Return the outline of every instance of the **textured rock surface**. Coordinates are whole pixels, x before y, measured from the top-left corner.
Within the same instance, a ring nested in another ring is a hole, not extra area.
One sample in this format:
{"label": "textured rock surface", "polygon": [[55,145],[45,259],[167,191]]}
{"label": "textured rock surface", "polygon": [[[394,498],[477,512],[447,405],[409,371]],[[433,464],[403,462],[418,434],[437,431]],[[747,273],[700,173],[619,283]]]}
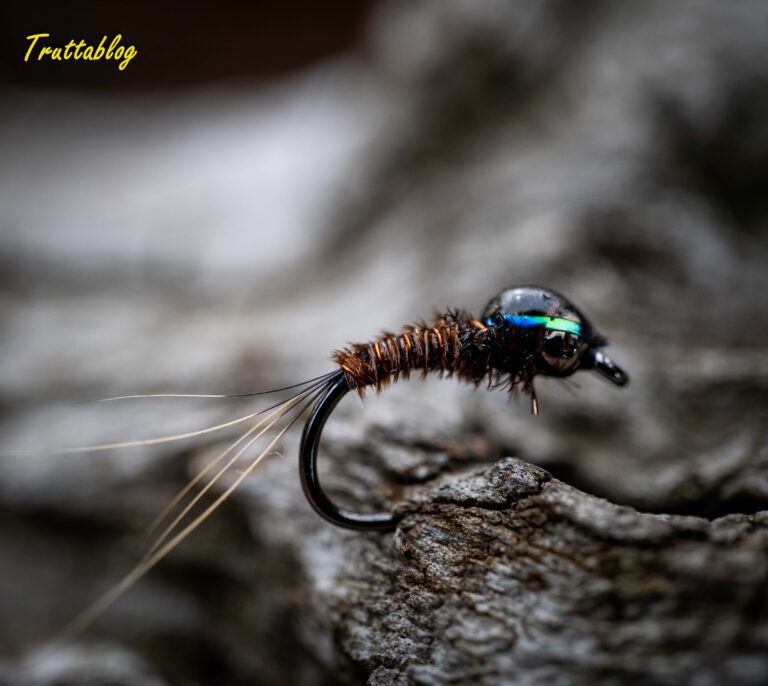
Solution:
{"label": "textured rock surface", "polygon": [[183,431],[246,414],[248,401],[186,401],[67,406],[72,399],[136,392],[243,392],[289,384],[325,371],[330,350],[451,305],[478,311],[495,292],[512,283],[540,283],[564,292],[612,339],[611,353],[633,377],[622,391],[580,374],[577,388],[543,381],[538,388],[543,415],[531,419],[524,404],[449,382],[412,380],[364,403],[345,399],[324,434],[323,479],[336,496],[358,507],[399,506],[408,514],[394,537],[342,532],[319,521],[303,500],[295,471],[296,432],[281,450],[291,459],[269,459],[221,510],[78,639],[51,653],[42,643],[126,571],[143,551],[142,532],[160,509],[225,441],[215,434],[193,442],[100,454],[0,458],[0,679],[14,684],[97,683],[345,684],[350,683],[584,683],[756,684],[768,681],[765,513],[768,509],[768,269],[766,3],[718,2],[526,3],[435,0],[384,3],[359,54],[268,86],[237,84],[165,98],[8,91],[0,101],[0,343],[0,448],[74,445]]}

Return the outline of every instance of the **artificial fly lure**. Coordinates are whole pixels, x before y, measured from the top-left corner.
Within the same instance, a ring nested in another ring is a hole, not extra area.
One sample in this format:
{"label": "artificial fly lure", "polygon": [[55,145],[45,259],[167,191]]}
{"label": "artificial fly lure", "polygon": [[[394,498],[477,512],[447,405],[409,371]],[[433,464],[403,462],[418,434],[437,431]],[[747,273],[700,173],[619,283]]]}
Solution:
{"label": "artificial fly lure", "polygon": [[399,518],[391,513],[357,513],[337,507],[325,494],[319,482],[316,464],[319,440],[326,420],[341,398],[353,389],[362,396],[366,388],[373,387],[379,392],[385,384],[409,377],[410,371],[436,372],[445,376],[454,376],[478,386],[485,380],[489,387],[501,387],[513,391],[520,389],[531,397],[531,414],[538,414],[538,403],[533,383],[535,375],[565,378],[580,369],[592,369],[618,386],[625,386],[630,378],[601,350],[607,343],[579,310],[560,294],[543,288],[528,286],[505,289],[490,301],[479,320],[462,311],[456,310],[437,316],[432,326],[422,324],[404,327],[400,334],[385,333],[370,343],[353,345],[334,353],[333,358],[341,369],[327,380],[304,428],[299,454],[301,483],[306,497],[317,513],[336,525],[352,529],[388,531],[396,527]]}
{"label": "artificial fly lure", "polygon": [[[249,423],[248,429],[216,457],[168,504],[149,529],[154,532],[198,485],[204,483],[151,545],[141,562],[120,582],[85,611],[67,629],[68,636],[80,632],[210,516],[255,469],[296,422],[309,410],[301,441],[299,453],[300,478],[305,495],[316,512],[334,525],[364,531],[387,531],[395,528],[399,517],[389,512],[359,513],[340,508],[331,501],[320,486],[317,469],[317,456],[320,438],[327,419],[345,394],[355,390],[362,397],[368,387],[381,391],[386,384],[408,378],[411,372],[456,377],[473,384],[524,392],[530,396],[532,414],[539,413],[533,381],[537,375],[565,378],[582,369],[592,369],[619,387],[628,383],[628,375],[602,351],[607,342],[584,315],[561,294],[542,288],[529,286],[508,288],[492,299],[479,319],[457,309],[437,316],[431,326],[424,323],[404,327],[399,334],[384,333],[369,343],[351,345],[332,354],[339,369],[308,381],[270,391],[236,396],[161,394],[108,398],[103,401],[156,397],[188,397],[211,398],[260,396],[292,389],[292,396],[261,411],[197,431],[143,440],[69,448],[49,452],[66,453],[104,450],[182,440]],[[212,502],[195,515],[192,509],[265,433],[270,437],[268,443]]]}

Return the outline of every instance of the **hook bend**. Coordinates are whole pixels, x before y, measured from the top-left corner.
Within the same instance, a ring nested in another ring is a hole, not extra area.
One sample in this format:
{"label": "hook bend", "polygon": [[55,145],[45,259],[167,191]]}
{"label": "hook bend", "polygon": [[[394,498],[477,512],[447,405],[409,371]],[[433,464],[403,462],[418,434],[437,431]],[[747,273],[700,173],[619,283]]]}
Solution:
{"label": "hook bend", "polygon": [[321,434],[328,418],[340,400],[350,389],[344,374],[340,372],[337,380],[333,382],[315,403],[303,430],[299,453],[299,466],[302,488],[307,499],[317,513],[335,525],[350,529],[368,531],[392,531],[396,526],[399,518],[388,512],[363,513],[355,512],[338,507],[328,497],[323,490],[319,481],[317,466],[317,456]]}

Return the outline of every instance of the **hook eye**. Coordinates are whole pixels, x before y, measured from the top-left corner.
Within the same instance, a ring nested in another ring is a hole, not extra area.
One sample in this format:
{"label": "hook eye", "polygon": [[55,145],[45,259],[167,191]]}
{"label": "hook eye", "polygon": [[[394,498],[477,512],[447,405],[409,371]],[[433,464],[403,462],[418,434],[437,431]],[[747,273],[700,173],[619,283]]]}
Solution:
{"label": "hook eye", "polygon": [[625,386],[629,381],[629,376],[608,356],[603,351],[593,347],[586,351],[582,359],[581,368],[586,369],[593,369],[603,377],[618,386]]}

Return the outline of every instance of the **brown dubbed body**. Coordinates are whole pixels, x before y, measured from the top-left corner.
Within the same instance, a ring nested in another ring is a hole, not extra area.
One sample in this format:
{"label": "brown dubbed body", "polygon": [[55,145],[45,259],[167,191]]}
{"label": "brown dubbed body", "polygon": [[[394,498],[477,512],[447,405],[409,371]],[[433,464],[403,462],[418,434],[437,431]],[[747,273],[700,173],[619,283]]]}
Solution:
{"label": "brown dubbed body", "polygon": [[490,328],[463,311],[457,310],[437,315],[431,327],[424,322],[403,327],[399,334],[385,332],[371,342],[352,344],[345,348],[334,352],[332,358],[344,373],[349,389],[355,390],[362,396],[369,386],[379,391],[388,383],[408,378],[412,371],[421,372],[424,377],[431,371],[446,376],[455,376],[477,385],[486,380],[491,385],[506,383],[514,386],[524,378],[524,365],[518,364],[503,370],[498,369],[499,330]]}

